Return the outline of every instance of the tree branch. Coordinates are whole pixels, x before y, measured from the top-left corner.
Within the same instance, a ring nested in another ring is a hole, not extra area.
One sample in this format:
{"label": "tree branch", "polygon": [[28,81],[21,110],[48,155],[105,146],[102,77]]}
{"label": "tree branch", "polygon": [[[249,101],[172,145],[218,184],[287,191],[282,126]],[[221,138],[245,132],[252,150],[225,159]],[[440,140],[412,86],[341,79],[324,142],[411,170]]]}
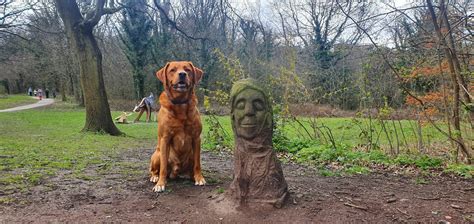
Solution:
{"label": "tree branch", "polygon": [[102,15],[105,3],[105,0],[97,0],[94,8],[88,12],[87,12],[85,17],[82,23],[84,25],[92,27],[94,26],[99,22]]}
{"label": "tree branch", "polygon": [[[339,3],[339,0],[336,0],[337,3],[344,15],[348,17],[369,39],[370,41],[377,50],[381,52],[382,57],[385,62],[394,73],[399,80],[403,80],[403,79],[396,68],[391,64],[385,54],[383,54],[380,48],[375,42],[372,37],[368,34],[366,30],[359,25],[357,21],[354,20],[351,16],[347,14]],[[450,135],[444,131],[439,127],[435,123],[432,119],[428,117],[426,113],[422,113],[428,121],[432,124],[435,129],[447,137],[451,140],[459,144],[463,144],[462,142]],[[421,105],[424,110],[426,107],[425,103],[404,86],[402,84],[401,86],[402,90],[415,100]]]}
{"label": "tree branch", "polygon": [[153,0],[154,3],[157,8],[164,17],[168,23],[168,24],[187,38],[194,40],[208,40],[208,38],[198,37],[191,36],[177,26],[176,22],[169,18],[169,16],[166,11],[157,0]]}

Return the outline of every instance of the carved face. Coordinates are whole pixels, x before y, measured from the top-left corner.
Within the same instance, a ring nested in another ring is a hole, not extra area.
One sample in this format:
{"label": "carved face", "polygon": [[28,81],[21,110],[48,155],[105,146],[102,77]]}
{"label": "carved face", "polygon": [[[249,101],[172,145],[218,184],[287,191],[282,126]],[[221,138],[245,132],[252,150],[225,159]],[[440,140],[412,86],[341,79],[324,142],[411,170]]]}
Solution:
{"label": "carved face", "polygon": [[168,88],[169,91],[176,94],[188,92],[192,86],[196,85],[200,80],[202,76],[203,72],[198,68],[193,66],[192,62],[186,61],[174,61],[166,64],[166,66],[158,71],[157,74],[158,79],[162,82],[165,88]]}
{"label": "carved face", "polygon": [[233,116],[235,128],[237,136],[241,137],[245,139],[250,140],[256,137],[260,133],[262,129],[267,123],[267,119],[266,115],[268,105],[266,105],[265,98],[263,94],[259,91],[255,90],[251,88],[247,88],[239,93],[235,98],[233,106]]}

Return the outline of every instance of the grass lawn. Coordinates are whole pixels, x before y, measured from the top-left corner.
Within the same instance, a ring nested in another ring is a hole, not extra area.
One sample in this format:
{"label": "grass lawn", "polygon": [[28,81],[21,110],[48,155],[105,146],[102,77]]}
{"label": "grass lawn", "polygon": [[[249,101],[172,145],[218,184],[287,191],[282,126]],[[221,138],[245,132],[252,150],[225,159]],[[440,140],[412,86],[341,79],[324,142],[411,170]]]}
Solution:
{"label": "grass lawn", "polygon": [[[135,124],[118,124],[119,129],[124,132],[125,136],[116,137],[107,135],[80,132],[84,124],[85,114],[84,109],[65,103],[59,102],[50,107],[11,113],[0,113],[0,176],[0,194],[7,195],[12,192],[27,191],[29,186],[40,184],[43,178],[55,175],[62,170],[67,170],[70,175],[87,178],[83,172],[86,167],[106,163],[113,164],[115,158],[123,152],[130,149],[140,149],[147,150],[151,154],[156,143],[156,136],[157,126],[155,122],[147,123],[142,122]],[[360,131],[357,127],[349,125],[351,121],[345,118],[323,118],[319,121],[331,128],[338,141],[348,144],[359,144],[362,140],[358,138]],[[233,142],[229,116],[218,117],[229,136],[227,141]],[[297,138],[301,135],[289,125],[285,132],[289,138]],[[203,136],[205,136],[210,127],[204,122]],[[428,125],[424,129],[426,133],[434,133]],[[446,141],[440,135],[432,136],[440,141]],[[122,112],[113,112],[114,118]],[[471,165],[466,172],[473,172]],[[135,115],[131,115],[128,119],[133,120]],[[355,167],[356,173],[360,168]]]}
{"label": "grass lawn", "polygon": [[26,95],[0,95],[0,110],[14,107],[29,104],[34,103],[38,101],[38,100]]}
{"label": "grass lawn", "polygon": [[[330,130],[336,142],[348,145],[358,145],[367,142],[361,135],[362,129],[368,129],[369,121],[368,119],[358,119],[359,125],[355,125],[353,118],[317,118],[317,126],[327,126]],[[401,142],[404,135],[409,145],[415,145],[417,140],[415,130],[416,132],[417,125],[416,121],[406,120],[399,121],[401,122],[395,121],[386,121],[386,128],[392,142],[395,142],[395,130],[396,130]],[[423,140],[425,143],[441,143],[445,144],[448,138],[438,131],[430,124],[424,124],[422,127],[422,132]],[[289,122],[284,126],[283,133],[290,139],[308,139],[308,135],[297,122]],[[373,134],[374,142],[378,137],[379,145],[387,145],[388,141],[385,132],[379,132],[383,129],[381,125],[377,120],[372,120],[372,125],[374,130]],[[226,116],[222,116],[217,118],[229,136],[231,142],[233,141],[230,117]],[[300,118],[300,122],[311,135],[313,133],[310,120],[309,118]],[[209,128],[205,123],[203,133],[207,132]],[[446,126],[443,124],[439,124],[440,128],[446,131]],[[327,129],[323,128],[321,130],[327,135]],[[473,138],[473,132],[467,137]],[[399,131],[403,129],[403,134]]]}
{"label": "grass lawn", "polygon": [[30,110],[12,113],[0,113],[0,158],[0,193],[6,193],[11,191],[24,190],[29,186],[40,183],[42,178],[47,175],[53,175],[60,170],[71,170],[73,175],[84,175],[80,172],[87,166],[104,163],[113,163],[113,157],[125,150],[135,148],[143,148],[143,150],[150,150],[150,155],[156,141],[156,123],[143,123],[132,125],[119,125],[120,129],[128,135],[121,137],[79,132],[84,124],[84,109],[72,109],[71,105],[67,105],[68,109],[53,107],[55,108]]}

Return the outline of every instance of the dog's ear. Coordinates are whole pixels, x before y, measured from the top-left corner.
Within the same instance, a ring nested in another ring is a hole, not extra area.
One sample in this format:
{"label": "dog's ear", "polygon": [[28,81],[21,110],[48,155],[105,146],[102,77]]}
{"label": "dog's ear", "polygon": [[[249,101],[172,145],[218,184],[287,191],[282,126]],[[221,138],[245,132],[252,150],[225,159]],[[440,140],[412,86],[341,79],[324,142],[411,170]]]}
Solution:
{"label": "dog's ear", "polygon": [[164,67],[157,71],[156,75],[158,79],[162,82],[165,87],[166,83],[166,72],[168,67],[170,63],[168,62]]}
{"label": "dog's ear", "polygon": [[192,66],[194,75],[194,80],[193,80],[195,84],[198,84],[200,80],[201,80],[203,75],[203,71],[199,68],[194,66],[191,61],[190,64]]}

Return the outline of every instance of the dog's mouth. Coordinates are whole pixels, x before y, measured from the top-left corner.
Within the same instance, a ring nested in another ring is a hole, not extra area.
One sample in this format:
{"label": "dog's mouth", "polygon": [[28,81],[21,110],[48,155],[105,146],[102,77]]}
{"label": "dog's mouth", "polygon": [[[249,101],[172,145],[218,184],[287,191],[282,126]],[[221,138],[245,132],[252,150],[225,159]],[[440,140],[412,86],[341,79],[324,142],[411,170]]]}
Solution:
{"label": "dog's mouth", "polygon": [[183,81],[181,81],[173,85],[174,90],[178,91],[179,92],[183,92],[187,91],[188,87],[188,85]]}

